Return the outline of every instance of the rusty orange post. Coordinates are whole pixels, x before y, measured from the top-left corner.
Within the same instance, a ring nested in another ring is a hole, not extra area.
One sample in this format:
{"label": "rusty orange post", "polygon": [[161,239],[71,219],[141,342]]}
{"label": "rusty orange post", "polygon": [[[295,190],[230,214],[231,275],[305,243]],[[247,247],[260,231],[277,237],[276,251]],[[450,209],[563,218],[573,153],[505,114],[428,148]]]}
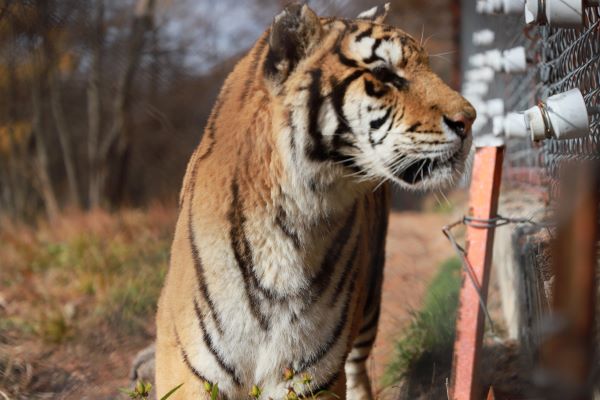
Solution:
{"label": "rusty orange post", "polygon": [[[478,384],[478,368],[484,328],[484,312],[480,304],[480,296],[485,303],[487,297],[494,232],[494,228],[484,228],[467,225],[466,257],[471,267],[471,278],[463,268],[462,277],[462,286],[460,291],[456,325],[456,335],[453,357],[451,395],[453,400],[473,400],[483,398],[483,392]],[[498,147],[481,147],[476,149],[470,191],[468,216],[477,219],[486,220],[496,217],[500,185],[504,146]]]}

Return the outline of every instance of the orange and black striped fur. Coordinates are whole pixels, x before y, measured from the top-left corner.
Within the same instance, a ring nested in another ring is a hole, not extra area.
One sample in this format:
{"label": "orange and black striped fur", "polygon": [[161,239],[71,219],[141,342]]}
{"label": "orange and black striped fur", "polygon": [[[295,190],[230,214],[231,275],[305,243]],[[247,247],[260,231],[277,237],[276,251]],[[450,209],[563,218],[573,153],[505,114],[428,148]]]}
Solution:
{"label": "orange and black striped fur", "polygon": [[[389,209],[389,181],[410,189],[428,189],[450,184],[461,173],[470,145],[469,128],[476,114],[471,105],[429,70],[427,53],[405,32],[382,23],[387,6],[368,11],[355,20],[317,17],[307,5],[288,5],[226,80],[199,146],[189,162],[181,195],[181,211],[176,228],[169,271],[160,300],[157,321],[156,385],[159,397],[184,382],[172,399],[209,399],[204,382],[218,384],[221,398],[244,399],[256,384],[263,398],[283,399],[292,385],[300,398],[325,389],[342,398],[371,399],[365,363],[376,335],[383,273],[385,239]],[[286,369],[299,377],[310,374],[311,384],[297,384],[284,378]]]}

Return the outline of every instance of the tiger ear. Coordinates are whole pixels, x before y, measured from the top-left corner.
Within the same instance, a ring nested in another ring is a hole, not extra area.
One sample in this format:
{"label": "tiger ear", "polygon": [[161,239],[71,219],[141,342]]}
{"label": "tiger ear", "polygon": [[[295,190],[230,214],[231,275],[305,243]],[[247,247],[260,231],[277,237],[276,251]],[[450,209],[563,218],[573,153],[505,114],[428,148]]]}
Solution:
{"label": "tiger ear", "polygon": [[357,19],[363,19],[372,21],[379,24],[383,23],[389,13],[390,9],[390,4],[389,2],[381,6],[375,6],[368,10],[364,11],[357,16]]}
{"label": "tiger ear", "polygon": [[319,42],[323,34],[323,29],[319,18],[316,13],[305,4],[294,3],[288,6],[279,14],[275,17],[270,29],[269,42],[269,50],[265,63],[265,74],[270,78],[280,82],[284,81],[302,59],[308,55]]}

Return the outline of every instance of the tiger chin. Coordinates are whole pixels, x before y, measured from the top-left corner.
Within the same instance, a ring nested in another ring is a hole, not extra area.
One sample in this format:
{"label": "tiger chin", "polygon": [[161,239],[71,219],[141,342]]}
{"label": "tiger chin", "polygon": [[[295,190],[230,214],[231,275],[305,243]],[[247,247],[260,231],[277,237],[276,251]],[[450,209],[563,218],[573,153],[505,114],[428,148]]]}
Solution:
{"label": "tiger chin", "polygon": [[263,399],[302,398],[321,392],[349,399],[372,399],[366,363],[376,336],[380,308],[385,242],[390,204],[389,183],[413,190],[427,190],[449,185],[461,174],[470,145],[469,130],[476,116],[473,107],[429,69],[427,54],[411,36],[383,22],[389,6],[372,8],[354,20],[318,17],[307,5],[292,4],[274,18],[273,23],[228,77],[214,107],[201,142],[189,161],[180,197],[180,212],[173,241],[170,264],[157,313],[156,384],[158,397],[183,383],[171,399],[209,399],[208,389],[217,385],[221,399],[246,399],[252,391]]}

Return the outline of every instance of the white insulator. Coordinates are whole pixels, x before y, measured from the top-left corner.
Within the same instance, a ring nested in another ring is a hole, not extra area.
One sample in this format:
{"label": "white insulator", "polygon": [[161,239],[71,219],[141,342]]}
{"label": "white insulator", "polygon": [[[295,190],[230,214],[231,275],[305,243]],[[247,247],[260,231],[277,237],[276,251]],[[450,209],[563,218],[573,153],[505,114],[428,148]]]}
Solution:
{"label": "white insulator", "polygon": [[494,70],[500,72],[503,68],[503,61],[502,52],[497,49],[493,49],[485,52],[485,65],[490,67]]}
{"label": "white insulator", "polygon": [[542,23],[544,19],[543,14],[543,10],[540,9],[539,5],[539,0],[526,0],[524,12],[525,12],[525,20],[527,24],[537,24]]}
{"label": "white insulator", "polygon": [[486,58],[485,54],[481,53],[476,53],[478,54],[471,55],[469,58],[469,63],[474,67],[478,68],[485,67],[486,65]]}
{"label": "white insulator", "polygon": [[523,12],[525,5],[525,1],[523,0],[503,0],[503,10],[502,10],[504,14],[520,14]]}
{"label": "white insulator", "polygon": [[532,140],[541,140],[546,138],[565,139],[572,139],[589,135],[589,117],[585,102],[579,89],[573,89],[568,91],[549,97],[546,102],[525,111],[525,117],[526,123],[531,135]]}
{"label": "white insulator", "polygon": [[475,96],[482,97],[486,95],[489,91],[489,87],[487,83],[483,82],[479,82],[475,81],[476,82],[468,82],[464,84],[462,92],[466,96]]}
{"label": "white insulator", "polygon": [[520,138],[528,137],[529,133],[527,127],[524,114],[522,113],[511,112],[506,115],[504,119],[504,133],[507,138],[514,137],[522,137]]}
{"label": "white insulator", "polygon": [[487,0],[478,0],[476,4],[476,12],[480,14],[485,14],[490,15],[495,13],[494,5],[491,1]]}
{"label": "white insulator", "polygon": [[494,71],[500,72],[513,73],[524,72],[527,67],[527,62],[525,48],[521,46],[502,51],[498,49],[489,50],[484,53],[473,54],[469,59],[470,64],[477,68],[481,68],[486,67],[490,68]]}
{"label": "white insulator", "polygon": [[583,0],[546,0],[546,8],[545,12],[548,25],[565,28],[575,28],[583,25]]}
{"label": "white insulator", "polygon": [[524,114],[522,113],[511,112],[503,116],[496,116],[493,120],[493,134],[500,136],[504,136],[507,138],[524,138],[529,137],[529,131],[526,123]]}
{"label": "white insulator", "polygon": [[496,116],[504,114],[504,99],[493,99],[486,101],[481,100],[481,98],[477,98],[473,100],[468,99],[475,109],[476,109],[478,117],[492,118]]}
{"label": "white insulator", "polygon": [[497,147],[504,146],[504,139],[500,137],[492,135],[494,134],[485,133],[485,134],[474,135],[473,139],[473,143],[476,148],[487,147]]}
{"label": "white insulator", "polygon": [[526,0],[525,9],[525,19],[527,24],[541,24],[546,23],[551,26],[563,28],[576,28],[583,25],[584,7],[584,0],[546,0],[540,4],[539,0]]}
{"label": "white insulator", "polygon": [[503,136],[504,134],[504,121],[505,117],[503,116],[496,116],[492,118],[492,131],[494,135],[499,136]]}
{"label": "white insulator", "polygon": [[494,117],[503,115],[504,113],[504,100],[500,98],[496,98],[494,99],[488,100],[485,104],[485,110],[486,114],[490,117]]}
{"label": "white insulator", "polygon": [[504,72],[509,73],[518,73],[525,72],[527,68],[527,61],[525,49],[522,45],[514,48],[503,51],[502,55],[503,55],[502,63]]}
{"label": "white insulator", "polygon": [[484,30],[477,31],[473,33],[473,38],[472,40],[474,45],[479,46],[486,46],[490,45],[494,42],[495,38],[495,34],[492,30],[486,29],[482,29]]}
{"label": "white insulator", "polygon": [[493,81],[495,73],[493,69],[489,67],[483,67],[481,68],[474,69],[466,71],[466,79],[469,81],[476,81],[489,82]]}
{"label": "white insulator", "polygon": [[487,0],[489,7],[491,11],[490,13],[499,13],[503,12],[503,0]]}
{"label": "white insulator", "polygon": [[480,132],[486,126],[488,122],[488,118],[484,115],[480,115],[474,121],[471,129],[472,129],[473,134],[476,134]]}
{"label": "white insulator", "polygon": [[476,5],[476,11],[481,14],[518,14],[522,13],[525,5],[525,0],[479,0]]}
{"label": "white insulator", "polygon": [[480,0],[476,2],[476,12],[479,14],[483,14],[486,6],[486,2],[481,0]]}

